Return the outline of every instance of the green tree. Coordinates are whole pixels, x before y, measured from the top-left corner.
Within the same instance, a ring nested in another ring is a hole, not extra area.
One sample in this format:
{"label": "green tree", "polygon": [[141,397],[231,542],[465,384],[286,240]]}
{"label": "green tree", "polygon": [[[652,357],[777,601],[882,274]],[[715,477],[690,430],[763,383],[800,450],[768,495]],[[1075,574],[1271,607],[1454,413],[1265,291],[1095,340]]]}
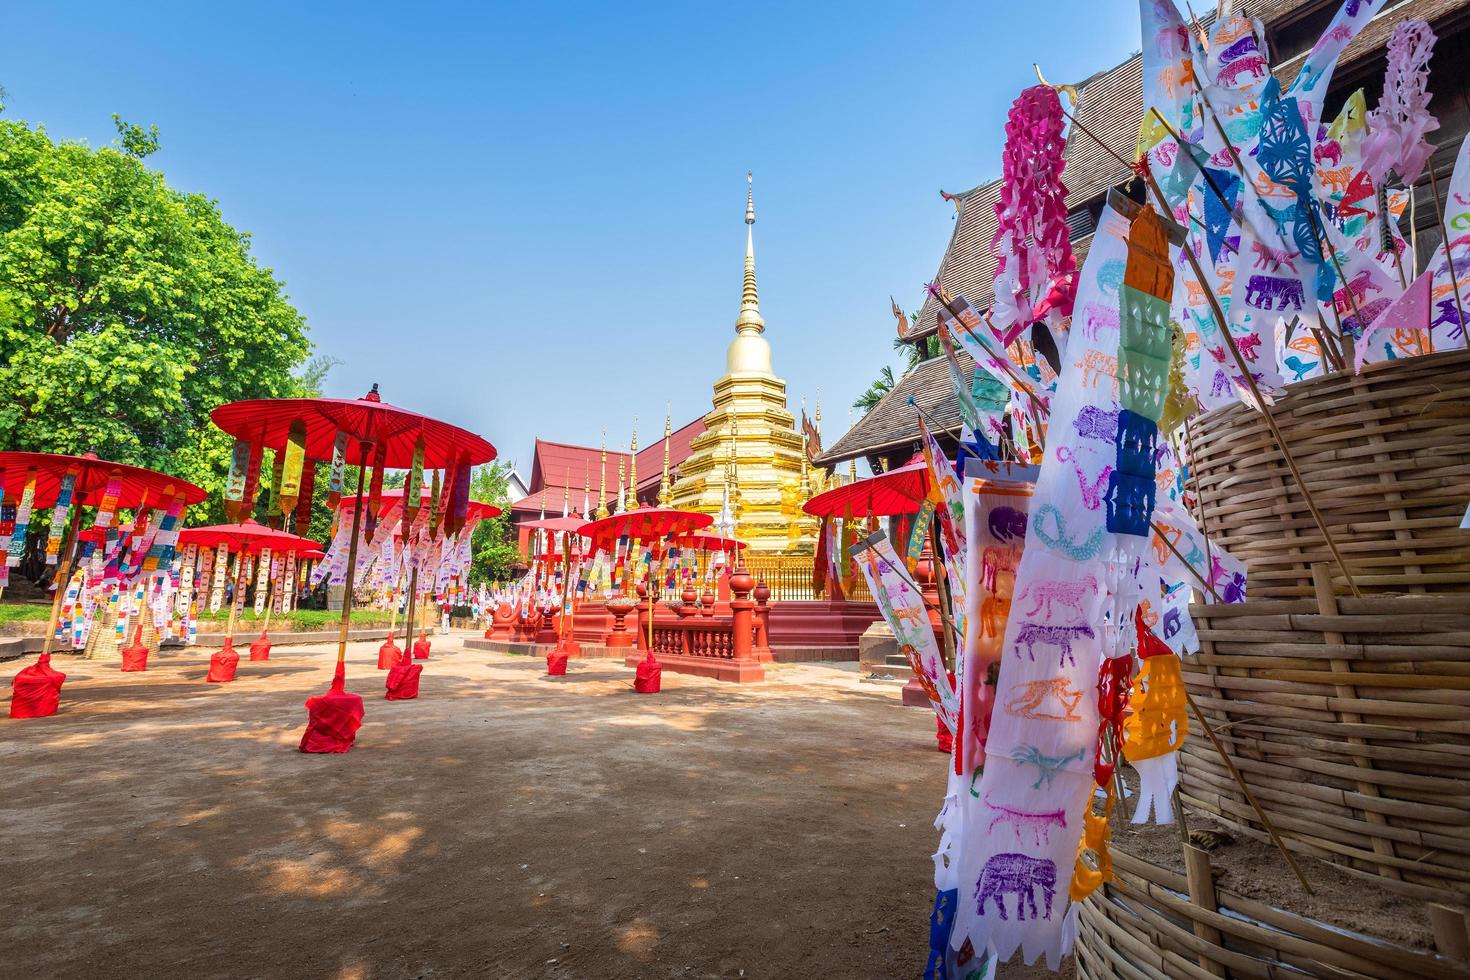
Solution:
{"label": "green tree", "polygon": [[509,515],[508,477],[514,465],[501,459],[475,469],[471,484],[471,498],[501,507],[502,515],[482,521],[476,526],[471,542],[472,560],[469,582],[472,586],[493,581],[504,582],[512,576],[512,566],[522,560]]}
{"label": "green tree", "polygon": [[220,404],[242,398],[293,396],[317,391],[331,361],[306,362],[310,349],[303,317],[287,300],[280,281],[252,257],[250,237],[226,223],[215,201],[200,194],[177,191],[143,161],[159,148],[157,127],[141,127],[116,118],[118,145],[94,149],[73,140],[54,141],[40,126],[0,119],[0,436],[0,448],[97,453],[105,457],[167,471],[218,492],[228,470],[229,439],[209,424],[208,412]]}
{"label": "green tree", "polygon": [[878,379],[872,382],[867,390],[853,403],[853,407],[867,412],[877,405],[896,383],[892,367],[885,365],[880,370]]}

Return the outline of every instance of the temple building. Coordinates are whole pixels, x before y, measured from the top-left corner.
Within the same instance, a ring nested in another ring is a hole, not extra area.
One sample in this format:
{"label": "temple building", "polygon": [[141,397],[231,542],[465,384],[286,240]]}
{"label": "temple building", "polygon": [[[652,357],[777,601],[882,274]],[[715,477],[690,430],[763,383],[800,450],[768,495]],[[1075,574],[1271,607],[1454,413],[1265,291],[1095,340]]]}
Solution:
{"label": "temple building", "polygon": [[759,306],[753,243],[753,186],[748,187],[746,212],[747,236],[741,304],[735,323],[735,336],[728,347],[724,374],[713,385],[713,409],[703,417],[704,431],[691,441],[689,456],[678,466],[678,479],[672,489],[672,507],[715,514],[722,531],[741,539],[755,554],[813,554],[818,522],[801,512],[801,504],[819,489],[820,475],[809,466],[805,436],[796,429],[794,416],[787,407],[785,382],[773,372],[771,345],[764,335],[765,325]]}

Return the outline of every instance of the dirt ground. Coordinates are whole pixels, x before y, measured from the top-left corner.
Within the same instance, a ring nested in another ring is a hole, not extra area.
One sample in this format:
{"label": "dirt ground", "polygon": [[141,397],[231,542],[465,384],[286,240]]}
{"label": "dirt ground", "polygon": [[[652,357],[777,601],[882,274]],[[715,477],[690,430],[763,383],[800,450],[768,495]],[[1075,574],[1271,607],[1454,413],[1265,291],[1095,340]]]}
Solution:
{"label": "dirt ground", "polygon": [[[207,685],[205,655],[167,651],[143,674],[121,674],[114,664],[57,658],[68,677],[59,714],[35,722],[0,720],[0,823],[5,829],[0,865],[6,912],[0,919],[0,964],[15,977],[276,977],[309,978],[488,977],[917,977],[923,972],[932,899],[933,818],[944,789],[944,756],[934,751],[932,713],[899,707],[895,691],[858,683],[855,665],[777,666],[765,684],[740,686],[666,673],[661,696],[635,696],[629,670],[612,661],[576,661],[567,678],[545,678],[543,661],[459,649],[457,638],[438,638],[416,702],[385,702],[374,643],[350,648],[348,689],[364,695],[368,712],[354,751],[346,756],[304,755],[295,750],[305,718],[302,700],[329,684],[332,653],[324,646],[277,650],[269,663],[242,662],[236,683]],[[0,687],[33,658],[0,665]],[[1044,975],[1007,967],[1006,978]]]}

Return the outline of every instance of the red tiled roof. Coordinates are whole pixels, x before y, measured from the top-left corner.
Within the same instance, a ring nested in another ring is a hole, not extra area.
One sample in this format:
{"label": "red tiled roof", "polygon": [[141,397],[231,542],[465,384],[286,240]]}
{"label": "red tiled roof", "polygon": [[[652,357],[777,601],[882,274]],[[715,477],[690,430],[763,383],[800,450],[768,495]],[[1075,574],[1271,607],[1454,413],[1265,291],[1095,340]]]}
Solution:
{"label": "red tiled roof", "polygon": [[[537,438],[535,444],[528,497],[512,502],[510,509],[521,514],[539,514],[544,503],[547,513],[559,513],[564,501],[569,495],[572,510],[581,510],[584,485],[590,485],[591,494],[596,495],[601,475],[601,447],[559,443]],[[657,486],[662,477],[663,441],[661,436],[637,453],[638,490]],[[670,439],[670,462],[675,468],[689,457],[692,440],[705,430],[703,419],[699,418],[672,433]],[[616,479],[618,464],[622,462],[626,471],[631,454],[610,448],[607,452],[608,493],[616,495]]]}

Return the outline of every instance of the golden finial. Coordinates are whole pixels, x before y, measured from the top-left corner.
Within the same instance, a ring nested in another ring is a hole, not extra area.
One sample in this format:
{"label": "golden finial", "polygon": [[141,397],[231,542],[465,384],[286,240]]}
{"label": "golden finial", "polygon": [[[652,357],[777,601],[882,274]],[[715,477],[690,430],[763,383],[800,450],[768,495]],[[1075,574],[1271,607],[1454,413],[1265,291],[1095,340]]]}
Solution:
{"label": "golden finial", "polygon": [[584,496],[581,516],[584,520],[589,519],[590,499],[590,466],[584,461]]}
{"label": "golden finial", "polygon": [[626,461],[620,458],[618,462],[618,492],[616,500],[616,504],[618,512],[623,512],[626,508]]}
{"label": "golden finial", "polygon": [[637,416],[633,420],[632,438],[629,461],[629,473],[628,502],[625,509],[635,509],[639,506],[637,494],[638,482],[636,464],[636,456],[638,452],[637,425]]}
{"label": "golden finial", "polygon": [[744,267],[744,273],[741,305],[736,324],[737,333],[743,334],[750,333],[758,334],[763,332],[765,325],[759,310],[758,295],[753,244],[753,226],[755,222],[755,214],[753,202],[753,174],[747,171],[748,191],[745,219],[747,226],[747,246]]}
{"label": "golden finial", "polygon": [[662,480],[658,494],[658,502],[660,507],[669,507],[672,497],[670,479],[670,442],[672,430],[671,425],[671,403],[667,403],[666,408],[666,416],[664,436]]}
{"label": "golden finial", "polygon": [[563,517],[567,517],[569,513],[570,493],[570,468],[567,466],[564,484]]}
{"label": "golden finial", "polygon": [[600,479],[598,505],[596,515],[598,519],[606,518],[609,514],[606,495],[607,475],[606,431],[604,427],[602,431],[600,462]]}

